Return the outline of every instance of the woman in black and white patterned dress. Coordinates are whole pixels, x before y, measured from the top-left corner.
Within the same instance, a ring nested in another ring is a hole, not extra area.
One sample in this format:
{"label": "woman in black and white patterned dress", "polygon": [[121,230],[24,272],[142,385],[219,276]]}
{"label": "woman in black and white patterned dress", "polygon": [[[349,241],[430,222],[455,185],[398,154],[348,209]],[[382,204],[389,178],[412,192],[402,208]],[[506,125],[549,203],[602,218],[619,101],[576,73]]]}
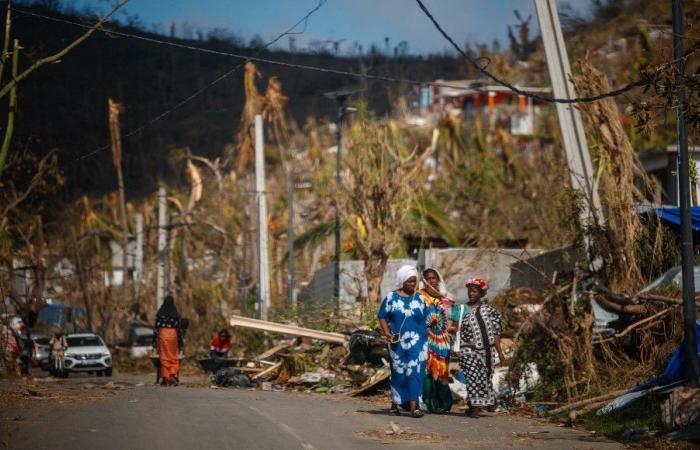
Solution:
{"label": "woman in black and white patterned dress", "polygon": [[467,393],[469,408],[466,412],[470,417],[477,418],[481,409],[495,406],[495,391],[493,387],[492,379],[494,368],[505,362],[500,344],[500,336],[502,332],[502,322],[500,314],[493,308],[481,301],[489,287],[484,279],[474,278],[465,283],[468,290],[468,304],[472,311],[462,318],[460,340],[460,366],[466,375],[467,383]]}

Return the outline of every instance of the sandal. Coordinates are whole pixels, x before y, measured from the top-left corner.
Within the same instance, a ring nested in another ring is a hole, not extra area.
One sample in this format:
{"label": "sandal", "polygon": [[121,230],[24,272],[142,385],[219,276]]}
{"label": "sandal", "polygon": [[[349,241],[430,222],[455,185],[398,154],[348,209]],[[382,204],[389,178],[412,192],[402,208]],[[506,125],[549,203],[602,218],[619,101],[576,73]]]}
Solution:
{"label": "sandal", "polygon": [[389,411],[389,415],[398,416],[402,415],[399,409],[397,406],[392,406]]}
{"label": "sandal", "polygon": [[416,409],[411,412],[411,416],[414,418],[420,418],[424,416],[424,414],[420,409]]}
{"label": "sandal", "polygon": [[465,413],[468,417],[476,419],[480,418],[480,409],[476,407],[469,407],[469,408]]}

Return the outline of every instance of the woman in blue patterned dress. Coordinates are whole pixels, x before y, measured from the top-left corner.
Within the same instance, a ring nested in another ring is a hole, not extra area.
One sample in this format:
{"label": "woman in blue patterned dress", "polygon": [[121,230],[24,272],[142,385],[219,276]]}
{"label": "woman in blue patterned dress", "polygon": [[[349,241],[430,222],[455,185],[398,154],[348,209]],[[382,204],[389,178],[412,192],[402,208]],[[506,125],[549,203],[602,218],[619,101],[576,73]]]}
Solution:
{"label": "woman in blue patterned dress", "polygon": [[397,289],[389,293],[383,301],[378,312],[378,318],[383,334],[390,340],[389,349],[391,360],[391,384],[392,402],[390,414],[395,415],[400,415],[399,405],[408,409],[413,417],[422,417],[423,413],[419,409],[422,394],[426,363],[428,355],[427,345],[426,306],[421,294],[416,291],[418,274],[415,268],[411,266],[402,266],[397,272]]}

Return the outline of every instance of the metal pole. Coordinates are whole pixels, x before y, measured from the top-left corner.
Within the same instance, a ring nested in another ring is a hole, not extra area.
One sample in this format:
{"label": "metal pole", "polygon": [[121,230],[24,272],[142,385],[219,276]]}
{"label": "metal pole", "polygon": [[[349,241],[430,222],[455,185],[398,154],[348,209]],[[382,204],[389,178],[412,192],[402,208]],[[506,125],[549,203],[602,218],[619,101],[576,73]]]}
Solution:
{"label": "metal pole", "polygon": [[[565,151],[573,188],[583,193],[586,199],[581,210],[581,220],[585,222],[591,218],[595,219],[597,223],[602,224],[601,206],[599,196],[595,186],[595,176],[580,113],[575,105],[556,103],[557,112],[562,135],[562,141]],[[535,5],[546,57],[554,97],[563,98],[575,98],[575,89],[569,78],[571,71],[564,39],[562,33],[555,0],[535,0]]]}
{"label": "metal pole", "polygon": [[290,168],[289,173],[289,203],[288,212],[289,216],[288,221],[288,290],[288,307],[295,307],[294,296],[295,277],[294,258],[295,235],[294,232],[294,204],[295,182],[294,171]]}
{"label": "metal pole", "polygon": [[165,267],[167,231],[166,212],[166,191],[164,187],[159,188],[158,197],[159,206],[158,211],[158,230],[157,275],[157,283],[156,310],[162,305],[165,295]]}
{"label": "metal pole", "polygon": [[697,387],[700,379],[700,370],[697,351],[695,291],[694,281],[693,244],[691,225],[688,141],[684,112],[685,100],[683,44],[682,40],[683,26],[683,18],[680,0],[673,0],[672,8],[673,43],[674,57],[676,64],[677,104],[678,162],[679,193],[681,221],[682,257],[682,292],[683,296],[684,338],[683,346],[686,359],[686,379],[691,386]]}
{"label": "metal pole", "polygon": [[[340,311],[340,269],[341,247],[341,240],[340,217],[339,206],[336,200],[335,207],[335,249],[334,272],[334,297],[336,309],[337,316]],[[336,125],[336,139],[337,143],[336,154],[336,189],[339,189],[341,184],[341,165],[342,143],[342,124],[345,112],[345,102],[348,96],[338,96],[337,99],[339,107]]]}
{"label": "metal pole", "polygon": [[268,235],[265,178],[264,155],[263,122],[261,115],[255,115],[255,170],[256,192],[258,211],[258,247],[259,251],[258,260],[258,284],[259,318],[266,321],[270,304],[269,253],[268,248]]}
{"label": "metal pole", "polygon": [[249,279],[248,274],[248,246],[249,222],[248,199],[246,196],[246,203],[243,214],[242,239],[241,262],[242,266],[240,270],[240,299],[239,299],[241,314],[246,316],[247,312],[248,288]]}

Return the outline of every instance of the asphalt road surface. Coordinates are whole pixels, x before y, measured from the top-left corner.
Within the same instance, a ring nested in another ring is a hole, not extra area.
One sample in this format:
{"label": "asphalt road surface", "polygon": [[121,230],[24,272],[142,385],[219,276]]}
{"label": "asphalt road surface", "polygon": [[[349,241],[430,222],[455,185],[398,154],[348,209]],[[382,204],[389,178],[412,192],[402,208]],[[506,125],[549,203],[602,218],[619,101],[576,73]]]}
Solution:
{"label": "asphalt road surface", "polygon": [[[620,449],[621,445],[584,432],[555,426],[520,417],[499,415],[472,420],[460,414],[413,419],[407,416],[389,418],[384,405],[342,396],[195,387],[155,387],[151,376],[108,379],[80,377],[59,382],[36,380],[34,386],[52,386],[44,392],[20,387],[28,399],[0,411],[0,448],[22,449],[168,449],[380,449],[390,445],[402,448],[469,448]],[[392,429],[391,420],[400,434],[386,434]]]}

